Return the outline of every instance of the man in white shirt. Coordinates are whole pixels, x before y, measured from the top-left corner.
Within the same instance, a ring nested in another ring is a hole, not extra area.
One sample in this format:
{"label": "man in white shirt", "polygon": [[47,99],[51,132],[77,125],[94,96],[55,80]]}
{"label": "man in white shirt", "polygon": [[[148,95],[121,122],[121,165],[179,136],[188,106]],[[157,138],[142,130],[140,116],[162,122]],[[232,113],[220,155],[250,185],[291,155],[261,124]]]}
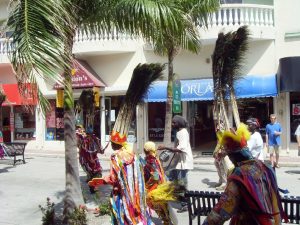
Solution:
{"label": "man in white shirt", "polygon": [[[188,182],[187,178],[187,174],[189,170],[193,169],[193,157],[190,142],[189,134],[187,130],[187,121],[181,116],[177,115],[173,117],[172,122],[172,128],[176,129],[176,135],[175,146],[173,147],[167,147],[162,145],[158,146],[158,150],[163,150],[165,149],[174,152],[176,152],[177,163],[174,169],[170,171],[169,180],[173,181],[177,180],[187,188],[187,184]],[[182,208],[177,212],[182,212],[187,211],[187,205],[184,203],[182,203]]]}
{"label": "man in white shirt", "polygon": [[249,150],[254,158],[259,160],[264,161],[263,142],[261,135],[257,130],[259,127],[260,126],[258,120],[255,118],[251,118],[246,121],[249,131],[251,132],[251,136],[249,140],[247,141],[247,145],[249,149]]}

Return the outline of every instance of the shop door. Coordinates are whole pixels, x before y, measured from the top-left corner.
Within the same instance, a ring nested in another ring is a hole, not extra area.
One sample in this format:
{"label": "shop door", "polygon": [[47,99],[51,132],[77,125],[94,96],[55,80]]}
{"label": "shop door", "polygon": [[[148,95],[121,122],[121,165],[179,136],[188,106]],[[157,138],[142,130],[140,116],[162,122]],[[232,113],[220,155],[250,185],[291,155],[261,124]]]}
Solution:
{"label": "shop door", "polygon": [[208,101],[194,101],[192,102],[188,102],[188,120],[190,127],[190,135],[191,145],[194,150],[198,151],[209,152],[213,151],[216,143],[216,138],[214,128],[212,109],[213,107],[212,102]]}

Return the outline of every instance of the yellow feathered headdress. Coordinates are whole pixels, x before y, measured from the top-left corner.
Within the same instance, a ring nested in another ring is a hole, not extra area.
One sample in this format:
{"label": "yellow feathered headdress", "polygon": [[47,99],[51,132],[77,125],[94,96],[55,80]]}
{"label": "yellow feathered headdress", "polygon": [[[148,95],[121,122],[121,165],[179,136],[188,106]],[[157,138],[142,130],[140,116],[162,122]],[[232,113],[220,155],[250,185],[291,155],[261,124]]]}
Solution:
{"label": "yellow feathered headdress", "polygon": [[241,123],[236,131],[230,131],[218,132],[217,136],[219,141],[220,145],[224,146],[226,151],[229,152],[237,151],[240,150],[246,146],[247,146],[247,141],[250,138],[251,134],[248,129],[247,125]]}

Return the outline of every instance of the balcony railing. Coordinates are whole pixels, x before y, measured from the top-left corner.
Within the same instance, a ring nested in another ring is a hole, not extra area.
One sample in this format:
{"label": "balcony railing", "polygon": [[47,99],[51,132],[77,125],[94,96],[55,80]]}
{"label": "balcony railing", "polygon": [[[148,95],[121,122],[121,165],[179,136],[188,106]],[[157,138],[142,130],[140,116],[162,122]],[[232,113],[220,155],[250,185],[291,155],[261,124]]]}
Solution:
{"label": "balcony railing", "polygon": [[81,29],[79,29],[76,34],[74,42],[95,41],[99,41],[97,40],[106,41],[114,41],[123,40],[121,41],[128,40],[133,40],[135,39],[131,36],[123,33],[120,33],[115,30],[113,32],[109,33],[106,32],[102,34],[88,34]]}
{"label": "balcony railing", "polygon": [[[209,29],[205,31],[209,31],[211,28],[216,27],[239,26],[246,25],[257,27],[274,27],[274,7],[270,6],[250,4],[223,4],[218,12],[212,14],[212,17],[208,24]],[[119,33],[115,31],[109,34],[106,33],[102,34],[87,34],[79,30],[76,34],[74,42],[77,44],[90,42],[94,41],[98,41],[105,43],[113,43],[122,42],[122,48],[127,44],[132,45],[138,40],[129,35]],[[4,39],[0,39],[0,55],[5,55],[11,52],[13,48],[11,43],[8,39],[2,38]],[[198,25],[200,29],[204,27],[202,25],[199,21]],[[115,49],[119,47],[119,45],[115,45]]]}
{"label": "balcony railing", "polygon": [[[212,18],[209,22],[209,27],[220,26],[236,26],[234,25],[240,26],[244,25],[261,26],[270,26],[270,27],[274,26],[274,7],[272,6],[259,5],[249,4],[223,4],[218,12],[212,14]],[[198,25],[201,27],[201,24]]]}
{"label": "balcony railing", "polygon": [[7,55],[9,53],[13,50],[13,48],[12,44],[10,40],[6,38],[0,38],[0,55]]}

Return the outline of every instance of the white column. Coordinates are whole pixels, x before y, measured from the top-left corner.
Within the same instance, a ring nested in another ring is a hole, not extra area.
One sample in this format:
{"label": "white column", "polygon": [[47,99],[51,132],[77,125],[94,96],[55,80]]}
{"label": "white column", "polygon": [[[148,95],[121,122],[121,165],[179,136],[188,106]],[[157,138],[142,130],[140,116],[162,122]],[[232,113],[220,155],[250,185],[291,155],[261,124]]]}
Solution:
{"label": "white column", "polygon": [[43,116],[39,107],[38,105],[35,110],[35,129],[36,134],[35,147],[36,150],[40,150],[44,148],[45,147],[46,125],[45,120],[45,116]]}
{"label": "white column", "polygon": [[100,92],[102,95],[100,103],[100,113],[101,129],[101,145],[104,147],[106,145],[105,138],[105,122],[106,124],[105,117],[105,97],[104,88],[102,88],[101,87]]}
{"label": "white column", "polygon": [[[14,132],[15,128],[14,113],[13,107],[14,106],[10,105],[10,116],[9,120],[10,118],[10,123],[11,137],[11,142],[14,142]],[[13,125],[13,129],[11,129],[12,127]],[[14,124],[11,124],[12,123]]]}
{"label": "white column", "polygon": [[285,105],[286,117],[285,115],[286,131],[285,137],[286,139],[286,148],[288,154],[290,149],[290,144],[291,140],[290,139],[291,135],[290,122],[290,93],[288,92],[286,92]]}

